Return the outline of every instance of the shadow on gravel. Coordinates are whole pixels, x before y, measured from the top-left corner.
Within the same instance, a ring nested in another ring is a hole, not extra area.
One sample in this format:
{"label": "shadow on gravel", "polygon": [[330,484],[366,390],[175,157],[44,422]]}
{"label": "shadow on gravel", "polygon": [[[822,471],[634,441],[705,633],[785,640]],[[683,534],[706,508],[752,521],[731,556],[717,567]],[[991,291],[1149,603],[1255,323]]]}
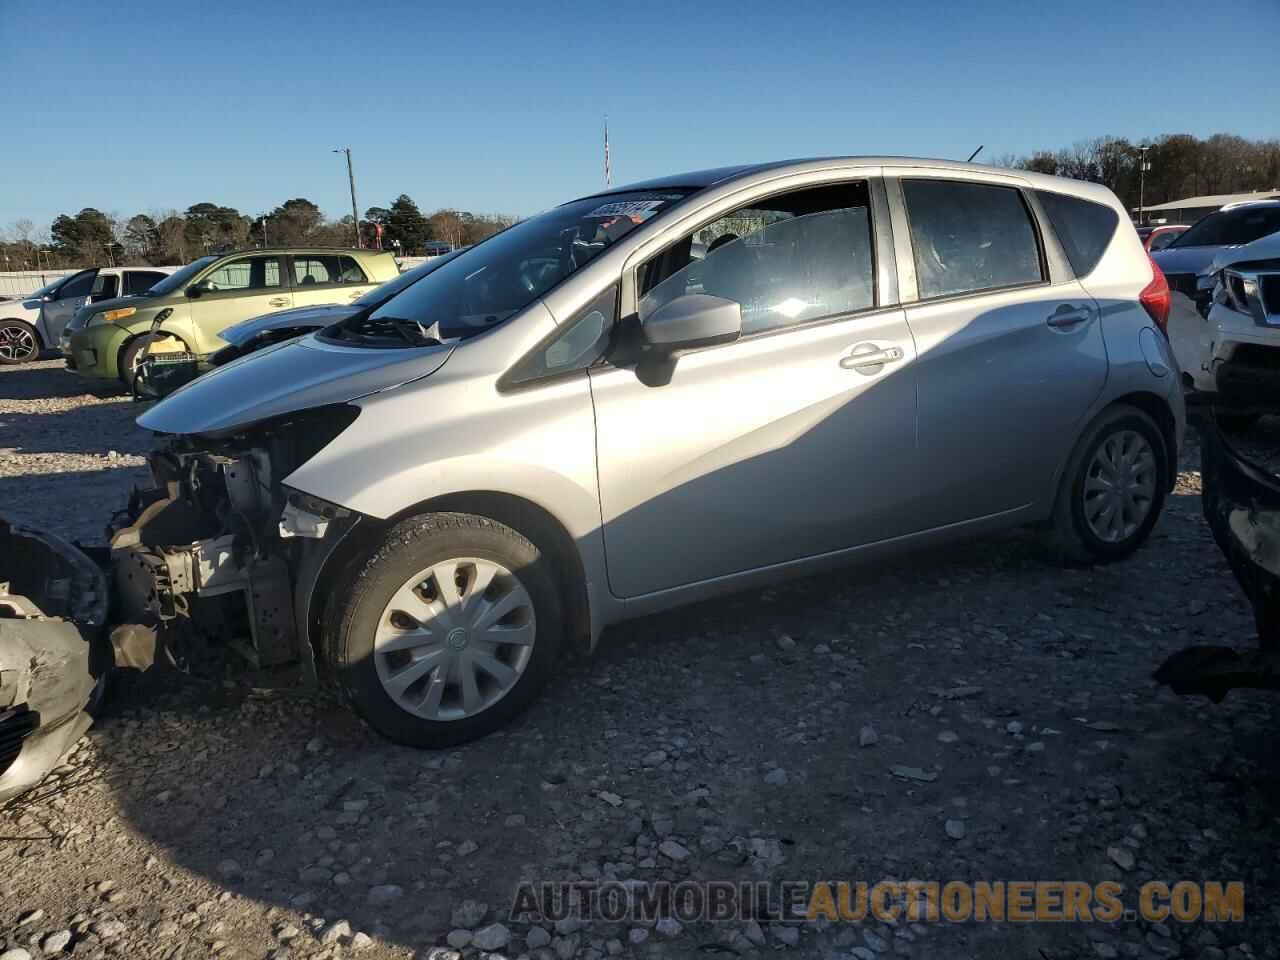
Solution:
{"label": "shadow on gravel", "polygon": [[[168,885],[189,874],[264,904],[296,909],[417,949],[441,941],[463,899],[480,900],[520,938],[528,928],[506,916],[519,879],[969,879],[1244,879],[1260,904],[1276,886],[1270,855],[1280,837],[1274,702],[1244,695],[1217,709],[1156,691],[1148,676],[1155,662],[1198,631],[1247,629],[1248,619],[1192,514],[1199,501],[1181,495],[1139,557],[1106,568],[1062,569],[1027,535],[950,547],[910,562],[850,569],[703,604],[609,632],[595,658],[570,662],[537,704],[505,731],[457,750],[430,754],[389,745],[325,695],[254,689],[239,671],[227,681],[156,677],[125,690],[94,733],[103,770],[127,828],[161,848],[165,862],[149,873],[125,862],[143,899],[131,922],[157,921]],[[868,925],[805,932],[802,954],[825,955],[864,944],[864,930],[918,956],[1091,956],[1088,937],[1142,945],[1153,933],[1146,925],[940,925],[917,930]],[[691,924],[669,949],[680,955],[742,947],[740,925]],[[1259,908],[1220,941],[1265,943],[1276,922]],[[572,937],[628,941],[628,927],[598,923]],[[1118,844],[1134,852],[1138,866],[1126,872],[1105,852]],[[1202,927],[1189,924],[1172,935],[1190,948]],[[892,775],[895,764],[919,769],[920,780]],[[1208,596],[1209,611],[1188,607],[1188,594]],[[1180,554],[1182,575],[1168,575],[1169,555]]]}
{"label": "shadow on gravel", "polygon": [[[0,400],[22,400],[93,395],[77,375],[64,369],[59,363],[44,363],[17,370],[5,370],[0,378]],[[113,395],[105,392],[100,395]],[[120,395],[125,395],[122,388]]]}
{"label": "shadow on gravel", "polygon": [[44,453],[69,454],[107,454],[110,450],[144,456],[155,444],[150,434],[135,425],[135,419],[147,409],[144,405],[128,403],[108,403],[51,412],[0,412],[0,445],[21,454]]}

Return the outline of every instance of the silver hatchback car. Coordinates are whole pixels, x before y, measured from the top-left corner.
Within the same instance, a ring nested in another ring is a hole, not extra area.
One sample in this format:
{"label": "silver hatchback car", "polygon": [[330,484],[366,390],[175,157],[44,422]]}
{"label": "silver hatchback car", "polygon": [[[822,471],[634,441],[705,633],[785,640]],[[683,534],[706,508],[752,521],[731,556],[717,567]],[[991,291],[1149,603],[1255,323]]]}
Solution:
{"label": "silver hatchback car", "polygon": [[607,624],[817,568],[1023,524],[1045,523],[1074,555],[1121,559],[1146,540],[1173,482],[1185,417],[1177,370],[1164,331],[1170,292],[1108,189],[1080,182],[948,161],[855,157],[771,163],[666,177],[573,200],[487,239],[377,308],[213,371],[149,410],[138,422],[165,438],[151,461],[158,488],[135,499],[133,519],[112,542],[121,606],[165,645],[195,627],[252,639],[244,648],[259,665],[300,664],[306,678],[333,680],[374,728],[399,742],[434,748],[489,733],[531,703],[571,641],[591,646]]}

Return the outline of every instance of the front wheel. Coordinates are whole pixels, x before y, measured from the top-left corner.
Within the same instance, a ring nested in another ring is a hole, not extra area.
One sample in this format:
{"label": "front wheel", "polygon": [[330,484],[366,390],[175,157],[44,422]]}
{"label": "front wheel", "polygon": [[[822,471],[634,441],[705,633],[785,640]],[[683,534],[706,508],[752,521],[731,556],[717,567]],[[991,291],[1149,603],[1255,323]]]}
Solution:
{"label": "front wheel", "polygon": [[136,337],[127,343],[120,353],[120,358],[118,364],[118,376],[126,388],[132,391],[139,367],[144,357],[144,353],[150,344],[151,336],[145,334]]}
{"label": "front wheel", "polygon": [[553,670],[563,627],[552,561],[517,531],[482,516],[439,512],[413,518],[394,527],[344,590],[335,591],[328,622],[337,624],[326,638],[327,659],[339,686],[357,713],[379,732],[398,743],[421,748],[447,747],[479,738],[506,724],[532,702]]}
{"label": "front wheel", "polygon": [[40,356],[40,344],[34,329],[28,324],[19,320],[7,319],[0,321],[0,365],[13,365],[35,361]]}
{"label": "front wheel", "polygon": [[1106,409],[1089,427],[1076,448],[1066,470],[1055,511],[1055,532],[1059,546],[1073,559],[1111,561],[1127,557],[1145,541],[1157,521],[1168,488],[1173,466],[1162,433],[1143,410],[1123,404]]}

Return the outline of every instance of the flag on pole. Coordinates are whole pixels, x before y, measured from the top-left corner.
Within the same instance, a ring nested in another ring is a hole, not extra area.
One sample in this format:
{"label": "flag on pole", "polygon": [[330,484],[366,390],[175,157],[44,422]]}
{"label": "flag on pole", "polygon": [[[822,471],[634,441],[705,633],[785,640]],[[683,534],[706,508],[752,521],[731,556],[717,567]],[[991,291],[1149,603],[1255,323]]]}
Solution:
{"label": "flag on pole", "polygon": [[612,181],[612,175],[607,116],[607,114],[604,119],[604,177],[606,186],[610,186]]}

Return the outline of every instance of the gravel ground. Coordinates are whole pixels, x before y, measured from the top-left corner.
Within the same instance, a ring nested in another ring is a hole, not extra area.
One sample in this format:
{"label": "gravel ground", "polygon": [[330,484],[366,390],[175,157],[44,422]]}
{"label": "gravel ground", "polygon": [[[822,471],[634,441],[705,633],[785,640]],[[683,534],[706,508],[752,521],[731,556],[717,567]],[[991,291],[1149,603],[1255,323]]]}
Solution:
{"label": "gravel ground", "polygon": [[[1266,957],[1280,952],[1275,851],[1280,834],[1280,781],[1272,695],[1237,691],[1218,707],[1156,689],[1149,674],[1164,657],[1190,642],[1244,643],[1253,630],[1245,605],[1200,516],[1193,442],[1176,490],[1149,544],[1124,564],[1065,569],[1025,532],[931,553],[900,564],[847,570],[709,603],[606,635],[597,657],[573,663],[528,715],[506,731],[451,753],[413,752],[378,739],[326,696],[257,689],[238,676],[217,683],[173,676],[125,691],[44,788],[0,814],[0,959],[71,953],[78,957],[469,957],[551,957],[757,955],[948,958]],[[1244,923],[858,924],[529,925],[507,917],[519,879],[627,879],[1047,879],[1120,880],[1130,892],[1147,879],[1243,880],[1246,889]],[[137,479],[147,444],[128,401],[87,397],[55,362],[0,370],[0,488],[8,517],[91,543]]]}

